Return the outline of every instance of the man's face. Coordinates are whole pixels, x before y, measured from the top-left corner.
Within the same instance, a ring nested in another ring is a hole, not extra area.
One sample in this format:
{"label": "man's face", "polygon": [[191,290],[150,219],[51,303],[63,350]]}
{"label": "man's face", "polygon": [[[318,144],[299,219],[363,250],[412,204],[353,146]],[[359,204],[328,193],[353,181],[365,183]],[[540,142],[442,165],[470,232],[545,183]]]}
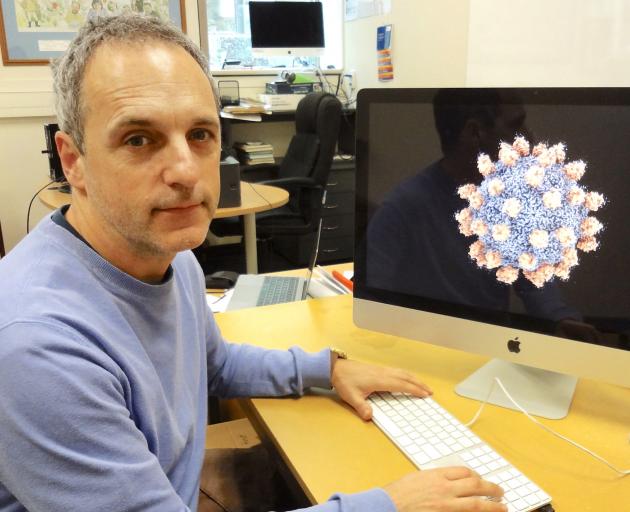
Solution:
{"label": "man's face", "polygon": [[494,122],[494,126],[486,132],[485,136],[482,140],[480,149],[484,152],[490,155],[493,160],[498,159],[499,146],[502,141],[511,144],[516,136],[521,135],[531,141],[531,135],[526,123],[526,111],[521,103],[514,102],[501,104],[499,108],[499,113]]}
{"label": "man's face", "polygon": [[82,91],[85,141],[85,150],[82,162],[87,219],[91,227],[100,229],[103,236],[126,244],[125,250],[135,255],[172,256],[179,251],[196,247],[204,240],[218,201],[219,187],[220,129],[211,85],[196,61],[181,47],[158,42],[140,45],[106,44],[97,49],[87,65]]}

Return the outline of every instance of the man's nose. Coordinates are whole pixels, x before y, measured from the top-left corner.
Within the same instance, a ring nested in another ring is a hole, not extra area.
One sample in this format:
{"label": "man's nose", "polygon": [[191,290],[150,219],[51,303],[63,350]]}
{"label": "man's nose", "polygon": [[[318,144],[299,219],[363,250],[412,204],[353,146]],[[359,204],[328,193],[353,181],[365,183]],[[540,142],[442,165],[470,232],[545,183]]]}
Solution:
{"label": "man's nose", "polygon": [[169,142],[165,149],[164,158],[165,158],[164,167],[163,178],[166,184],[170,186],[175,186],[179,185],[185,188],[192,188],[198,181],[200,175],[197,162],[187,139],[184,137],[177,139]]}

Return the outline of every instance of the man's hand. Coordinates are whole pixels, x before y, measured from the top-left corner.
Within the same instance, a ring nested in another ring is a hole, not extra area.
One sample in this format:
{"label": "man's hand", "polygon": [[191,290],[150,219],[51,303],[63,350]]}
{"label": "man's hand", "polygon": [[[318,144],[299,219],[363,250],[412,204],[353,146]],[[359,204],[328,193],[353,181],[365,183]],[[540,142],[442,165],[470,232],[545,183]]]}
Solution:
{"label": "man's hand", "polygon": [[504,504],[488,500],[486,497],[493,497],[498,499],[503,496],[503,491],[499,486],[484,480],[471,469],[464,467],[449,467],[412,473],[395,482],[388,485],[384,489],[390,496],[395,505],[398,512],[506,512],[507,508]]}
{"label": "man's hand", "polygon": [[355,409],[363,420],[370,420],[372,416],[372,409],[366,399],[372,392],[379,391],[404,392],[420,397],[425,397],[432,394],[430,388],[419,380],[412,374],[403,370],[377,366],[344,359],[337,359],[333,364],[331,382],[340,397]]}

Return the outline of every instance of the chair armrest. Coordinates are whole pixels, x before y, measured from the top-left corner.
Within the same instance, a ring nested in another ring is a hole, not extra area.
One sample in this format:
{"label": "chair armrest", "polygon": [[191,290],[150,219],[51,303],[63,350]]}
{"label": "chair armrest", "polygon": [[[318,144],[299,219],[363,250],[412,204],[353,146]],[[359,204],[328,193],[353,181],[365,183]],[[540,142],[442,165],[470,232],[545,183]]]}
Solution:
{"label": "chair armrest", "polygon": [[277,175],[279,166],[276,164],[256,164],[258,165],[241,166],[241,180],[248,182],[259,183],[265,180],[273,180]]}
{"label": "chair armrest", "polygon": [[316,183],[312,178],[304,177],[288,177],[284,178],[260,181],[259,184],[274,186],[286,189],[293,188],[307,188],[311,189],[322,188],[322,186]]}

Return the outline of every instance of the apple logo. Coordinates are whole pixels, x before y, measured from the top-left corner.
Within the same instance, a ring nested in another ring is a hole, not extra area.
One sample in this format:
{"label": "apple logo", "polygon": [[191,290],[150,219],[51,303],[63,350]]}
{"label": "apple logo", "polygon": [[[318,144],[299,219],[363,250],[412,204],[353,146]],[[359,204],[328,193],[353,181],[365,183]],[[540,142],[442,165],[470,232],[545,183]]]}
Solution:
{"label": "apple logo", "polygon": [[508,340],[507,345],[508,350],[513,353],[519,353],[520,351],[520,343],[518,336],[513,339]]}

